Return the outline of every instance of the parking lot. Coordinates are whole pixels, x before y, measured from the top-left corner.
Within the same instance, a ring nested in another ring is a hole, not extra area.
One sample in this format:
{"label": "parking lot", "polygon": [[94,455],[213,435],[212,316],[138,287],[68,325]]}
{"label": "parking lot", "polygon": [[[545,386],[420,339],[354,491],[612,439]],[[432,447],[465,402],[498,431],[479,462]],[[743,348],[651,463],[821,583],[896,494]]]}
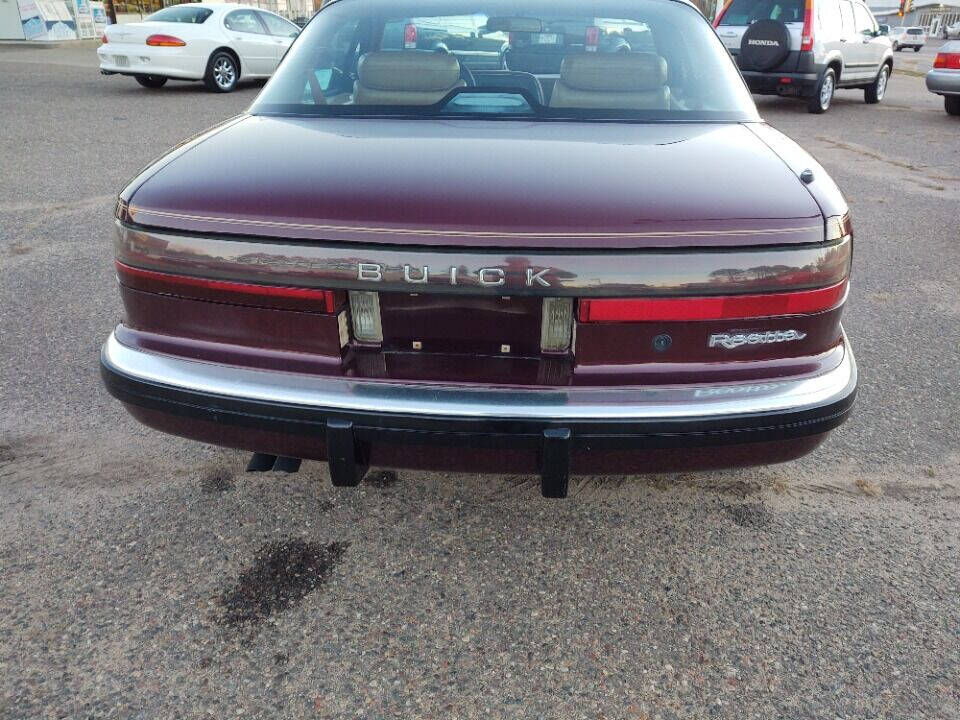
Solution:
{"label": "parking lot", "polygon": [[111,214],[118,189],[142,167],[173,144],[247,107],[260,85],[217,96],[194,83],[146,91],[129,78],[99,76],[93,48],[0,49],[0,718],[330,717],[529,718],[960,718],[960,124],[923,85],[939,42],[920,53],[901,54],[882,105],[865,106],[862,91],[839,91],[828,114],[812,117],[798,101],[757,97],[762,116],[813,153],[845,191],[852,208],[856,233],[854,283],[843,321],[860,363],[861,387],[855,416],[812,456],[784,465],[699,475],[576,478],[567,501],[543,500],[536,478],[406,472],[369,478],[359,489],[333,489],[321,463],[306,463],[297,475],[244,473],[245,455],[162,435],[136,424],[101,387],[98,347],[122,317],[112,262]]}

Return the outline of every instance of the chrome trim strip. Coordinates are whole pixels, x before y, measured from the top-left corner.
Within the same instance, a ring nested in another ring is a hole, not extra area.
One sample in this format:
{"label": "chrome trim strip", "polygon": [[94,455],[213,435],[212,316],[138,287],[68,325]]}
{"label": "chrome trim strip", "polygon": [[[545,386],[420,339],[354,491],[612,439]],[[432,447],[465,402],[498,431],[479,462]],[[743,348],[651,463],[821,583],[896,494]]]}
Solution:
{"label": "chrome trim strip", "polygon": [[538,239],[605,239],[624,238],[629,239],[687,237],[714,237],[739,236],[782,235],[821,231],[821,226],[761,228],[757,229],[660,231],[631,233],[623,232],[514,232],[447,230],[301,223],[199,215],[156,210],[130,205],[129,211],[132,218],[137,222],[150,225],[151,218],[184,220],[217,225],[234,225],[267,228],[294,229],[304,229],[332,233],[350,233],[396,235],[409,235],[431,237]]}
{"label": "chrome trim strip", "polygon": [[740,294],[799,290],[834,285],[849,275],[851,240],[849,235],[834,242],[773,247],[678,250],[567,251],[522,249],[481,251],[474,248],[400,249],[381,245],[309,243],[185,235],[133,228],[117,222],[115,247],[117,260],[132,267],[215,279],[274,285],[384,291],[594,297]]}
{"label": "chrome trim strip", "polygon": [[102,349],[102,361],[107,367],[127,377],[164,386],[225,397],[315,409],[443,417],[569,421],[588,420],[650,420],[684,418],[706,420],[738,415],[813,409],[841,401],[853,393],[857,383],[857,365],[844,335],[844,358],[836,368],[816,376],[795,379],[712,385],[541,389],[483,388],[427,384],[414,385],[243,368],[174,357],[126,347],[112,333]]}

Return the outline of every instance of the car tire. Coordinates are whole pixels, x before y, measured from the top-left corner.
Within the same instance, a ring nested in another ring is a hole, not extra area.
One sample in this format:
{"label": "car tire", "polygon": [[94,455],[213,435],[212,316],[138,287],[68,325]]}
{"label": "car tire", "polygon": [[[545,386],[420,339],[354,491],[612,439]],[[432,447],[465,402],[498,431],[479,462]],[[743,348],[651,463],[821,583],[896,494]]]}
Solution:
{"label": "car tire", "polygon": [[236,59],[232,54],[225,51],[217,51],[210,57],[204,77],[204,83],[209,91],[221,93],[230,93],[236,88],[240,74],[239,65]]}
{"label": "car tire", "polygon": [[808,99],[807,104],[808,112],[815,114],[824,114],[829,108],[832,100],[836,85],[836,76],[833,68],[828,68],[824,73],[817,85],[813,96]]}
{"label": "car tire", "polygon": [[916,53],[919,53],[922,48],[923,47],[916,47],[916,46],[913,48]]}
{"label": "car tire", "polygon": [[946,114],[953,116],[960,116],[960,95],[946,95],[944,98],[944,103]]}
{"label": "car tire", "polygon": [[147,75],[138,75],[134,77],[138,83],[145,88],[158,89],[164,86],[169,78],[161,76]]}
{"label": "car tire", "polygon": [[894,52],[899,52],[901,48],[900,47],[898,43],[894,42],[892,48]]}
{"label": "car tire", "polygon": [[873,83],[864,90],[865,100],[866,104],[876,104],[882,101],[886,88],[889,77],[890,70],[888,65],[884,64],[881,68]]}

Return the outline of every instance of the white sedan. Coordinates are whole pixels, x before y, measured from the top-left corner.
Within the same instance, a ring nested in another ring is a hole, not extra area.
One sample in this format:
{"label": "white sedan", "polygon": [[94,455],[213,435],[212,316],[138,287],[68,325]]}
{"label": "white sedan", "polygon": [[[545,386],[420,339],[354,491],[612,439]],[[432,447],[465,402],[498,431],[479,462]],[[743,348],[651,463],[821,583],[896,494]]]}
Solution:
{"label": "white sedan", "polygon": [[301,28],[274,13],[238,4],[200,3],[171,6],[149,16],[142,22],[107,26],[98,51],[101,73],[133,76],[143,87],[160,88],[170,79],[203,80],[210,91],[230,93],[241,79],[270,77]]}

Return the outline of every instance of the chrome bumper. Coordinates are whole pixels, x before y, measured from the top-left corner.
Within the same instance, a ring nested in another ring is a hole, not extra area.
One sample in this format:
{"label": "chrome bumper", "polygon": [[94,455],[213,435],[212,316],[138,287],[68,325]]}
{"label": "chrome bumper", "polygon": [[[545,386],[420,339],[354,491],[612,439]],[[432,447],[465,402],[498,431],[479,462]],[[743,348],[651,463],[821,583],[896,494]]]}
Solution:
{"label": "chrome bumper", "polygon": [[147,352],[122,345],[112,333],[103,347],[101,361],[105,369],[132,380],[222,398],[335,412],[390,414],[436,418],[500,419],[559,422],[602,421],[648,421],[681,419],[700,420],[769,413],[812,410],[832,405],[852,395],[857,385],[857,365],[846,339],[843,360],[835,369],[813,377],[745,383],[688,386],[591,388],[567,387],[552,389],[477,388],[428,384],[404,384],[233,367]]}
{"label": "chrome bumper", "polygon": [[930,92],[938,94],[960,94],[960,70],[950,70],[932,69],[926,75],[926,87]]}

